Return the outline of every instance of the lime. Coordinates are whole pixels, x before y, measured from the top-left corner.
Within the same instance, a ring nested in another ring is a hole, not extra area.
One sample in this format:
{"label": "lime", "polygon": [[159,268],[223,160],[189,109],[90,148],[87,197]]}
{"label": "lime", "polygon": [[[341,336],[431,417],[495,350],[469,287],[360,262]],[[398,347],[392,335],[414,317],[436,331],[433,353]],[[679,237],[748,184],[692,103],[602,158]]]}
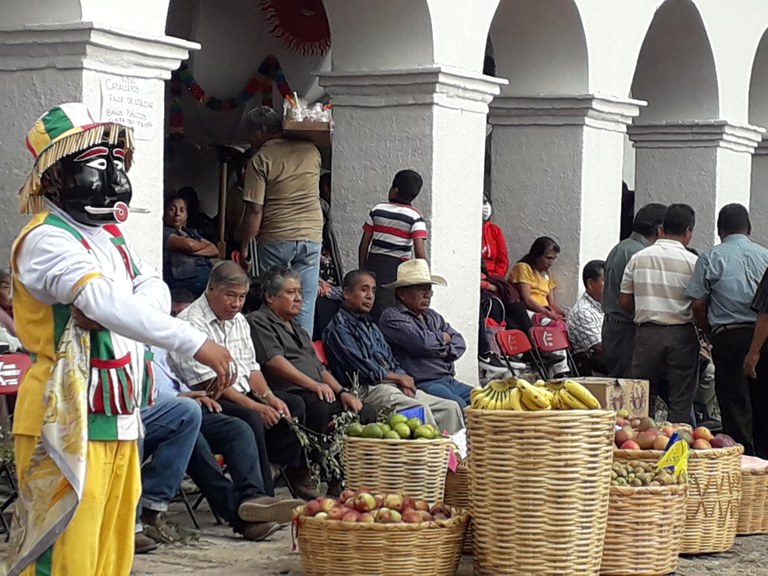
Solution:
{"label": "lime", "polygon": [[434,433],[430,427],[424,425],[420,425],[414,432],[414,437],[418,439],[420,438],[429,439],[434,439]]}
{"label": "lime", "polygon": [[395,431],[390,430],[390,431],[385,432],[384,437],[386,439],[400,440],[401,439],[399,434]]}
{"label": "lime", "polygon": [[395,426],[395,425],[401,423],[407,423],[407,417],[401,414],[394,414],[390,417],[389,421],[389,425],[393,430]]}
{"label": "lime", "polygon": [[358,423],[351,423],[346,429],[346,435],[353,437],[362,437],[364,428],[363,428],[362,424]]}
{"label": "lime", "polygon": [[405,423],[401,422],[394,426],[394,431],[398,434],[400,438],[405,439],[410,438],[411,434],[411,430],[409,426]]}
{"label": "lime", "polygon": [[415,431],[419,426],[423,425],[422,421],[419,418],[413,417],[407,420],[407,424],[411,430],[411,431]]}
{"label": "lime", "polygon": [[368,438],[380,439],[384,437],[384,433],[379,424],[372,423],[365,426],[362,433],[363,437]]}
{"label": "lime", "polygon": [[388,432],[392,431],[392,429],[390,425],[385,423],[378,423],[378,424],[381,428],[384,434],[385,434]]}
{"label": "lime", "polygon": [[425,426],[429,428],[433,433],[433,439],[442,435],[441,432],[438,427],[433,424],[425,424]]}

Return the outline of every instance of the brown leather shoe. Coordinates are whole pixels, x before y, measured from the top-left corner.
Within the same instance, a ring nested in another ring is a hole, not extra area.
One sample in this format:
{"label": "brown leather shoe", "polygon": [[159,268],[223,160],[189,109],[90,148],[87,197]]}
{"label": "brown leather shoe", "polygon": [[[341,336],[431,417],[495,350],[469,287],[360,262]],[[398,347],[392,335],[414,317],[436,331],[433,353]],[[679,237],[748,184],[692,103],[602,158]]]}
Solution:
{"label": "brown leather shoe", "polygon": [[155,550],[158,548],[158,543],[154,540],[142,532],[136,532],[135,535],[135,554],[145,554]]}
{"label": "brown leather shoe", "polygon": [[258,522],[256,523],[246,523],[242,530],[242,534],[245,539],[258,542],[264,540],[282,528],[277,522]]}
{"label": "brown leather shoe", "polygon": [[268,522],[289,523],[292,519],[292,510],[297,507],[306,503],[302,500],[264,496],[243,501],[238,508],[238,517],[245,522]]}

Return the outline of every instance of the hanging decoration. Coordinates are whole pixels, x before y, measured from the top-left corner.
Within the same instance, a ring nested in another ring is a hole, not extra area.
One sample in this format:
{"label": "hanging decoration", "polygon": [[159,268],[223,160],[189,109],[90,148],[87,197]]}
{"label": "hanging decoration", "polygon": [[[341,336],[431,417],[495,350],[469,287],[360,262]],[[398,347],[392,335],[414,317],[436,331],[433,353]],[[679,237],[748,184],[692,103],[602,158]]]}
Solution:
{"label": "hanging decoration", "polygon": [[266,12],[271,34],[282,41],[287,48],[305,55],[314,54],[323,54],[330,48],[331,42],[330,28],[322,0],[261,0],[261,8]]}
{"label": "hanging decoration", "polygon": [[273,81],[277,86],[278,90],[283,97],[291,96],[292,92],[279,63],[273,55],[268,55],[240,93],[234,97],[222,99],[211,96],[200,86],[194,78],[186,62],[182,63],[179,69],[172,73],[170,89],[172,99],[170,109],[170,135],[184,134],[184,124],[183,111],[181,105],[181,97],[184,87],[199,102],[211,110],[218,111],[230,111],[238,109],[260,93],[262,105],[273,107]]}

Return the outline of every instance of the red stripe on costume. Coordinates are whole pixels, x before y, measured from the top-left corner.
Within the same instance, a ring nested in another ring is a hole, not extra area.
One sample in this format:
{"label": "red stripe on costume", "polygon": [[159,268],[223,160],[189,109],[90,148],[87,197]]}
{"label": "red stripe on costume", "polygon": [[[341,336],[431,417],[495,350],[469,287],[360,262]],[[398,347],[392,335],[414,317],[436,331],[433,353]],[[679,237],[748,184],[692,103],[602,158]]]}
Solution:
{"label": "red stripe on costume", "polygon": [[85,151],[74,159],[76,161],[83,161],[93,157],[107,155],[109,152],[108,148],[104,147],[95,147]]}
{"label": "red stripe on costume", "polygon": [[25,144],[26,148],[30,151],[35,159],[37,159],[38,155],[34,148],[31,144],[28,137],[26,137],[25,140]]}
{"label": "red stripe on costume", "polygon": [[427,238],[429,233],[425,230],[418,230],[414,232],[411,235],[412,238]]}
{"label": "red stripe on costume", "polygon": [[411,237],[410,231],[398,229],[398,228],[380,225],[375,225],[373,228],[374,233],[382,233],[391,235],[406,239]]}
{"label": "red stripe on costume", "polygon": [[91,366],[98,369],[111,369],[124,367],[131,362],[131,356],[130,352],[121,358],[110,360],[99,359],[91,358]]}
{"label": "red stripe on costume", "polygon": [[373,225],[369,224],[370,223],[365,223],[363,226],[363,230],[367,232],[369,232],[373,231],[374,228]]}

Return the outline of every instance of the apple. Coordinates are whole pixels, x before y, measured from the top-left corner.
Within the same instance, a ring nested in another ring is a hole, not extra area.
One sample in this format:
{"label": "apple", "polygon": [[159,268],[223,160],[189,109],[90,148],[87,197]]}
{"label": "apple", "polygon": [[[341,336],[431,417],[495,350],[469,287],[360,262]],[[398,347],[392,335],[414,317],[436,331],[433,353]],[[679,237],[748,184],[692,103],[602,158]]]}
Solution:
{"label": "apple", "polygon": [[446,504],[442,502],[438,502],[430,508],[430,513],[434,516],[438,515],[442,515],[447,518],[451,516],[451,510]]}
{"label": "apple", "polygon": [[657,435],[658,435],[656,431],[650,429],[646,429],[640,432],[639,432],[635,440],[639,447],[644,450],[653,448],[654,442]]}
{"label": "apple", "polygon": [[669,438],[673,437],[672,436],[676,431],[676,429],[671,425],[667,425],[663,427],[661,431],[663,435],[667,436]]}
{"label": "apple", "polygon": [[656,429],[657,427],[656,422],[651,418],[646,416],[642,418],[638,426],[638,430],[641,431],[652,429]]}
{"label": "apple", "polygon": [[328,520],[336,520],[334,521],[342,520],[344,513],[340,508],[333,508],[327,513],[328,515]]}
{"label": "apple", "polygon": [[381,495],[376,494],[378,495],[374,495],[375,503],[375,508],[380,508],[385,505],[384,504],[384,497]]}
{"label": "apple", "polygon": [[708,441],[706,442],[711,442],[713,438],[712,432],[707,428],[703,426],[700,426],[694,429],[693,434],[694,440],[702,439]]}
{"label": "apple", "polygon": [[402,511],[403,511],[407,508],[415,509],[415,500],[411,497],[405,496],[403,502]]}
{"label": "apple", "polygon": [[392,523],[392,511],[387,508],[381,508],[376,511],[375,517],[375,521],[379,523]]}
{"label": "apple", "polygon": [[670,438],[662,434],[658,434],[654,440],[653,445],[653,449],[658,450],[665,450],[670,440]]}
{"label": "apple", "polygon": [[392,520],[393,523],[397,523],[402,521],[402,515],[399,511],[395,510],[391,510]]}
{"label": "apple", "polygon": [[355,501],[354,497],[352,497],[345,499],[343,502],[346,507],[350,508],[354,508],[354,501]]}
{"label": "apple", "polygon": [[712,449],[710,442],[702,438],[698,438],[700,439],[695,439],[691,445],[692,448],[698,450]]}
{"label": "apple", "polygon": [[634,441],[633,440],[629,440],[625,442],[620,446],[620,449],[625,450],[639,450],[641,449],[639,445]]}
{"label": "apple", "polygon": [[402,521],[408,523],[419,523],[423,521],[422,515],[417,511],[414,511],[403,514]]}
{"label": "apple", "polygon": [[354,510],[350,510],[344,514],[341,519],[342,521],[349,522],[357,522],[359,518],[360,514],[356,511]]}
{"label": "apple", "polygon": [[628,440],[634,439],[636,435],[635,431],[630,427],[627,426],[615,432],[615,442],[617,446],[619,446]]}
{"label": "apple", "polygon": [[354,500],[354,507],[356,511],[361,512],[370,512],[376,508],[376,499],[372,494],[363,492],[365,493],[358,493]]}
{"label": "apple", "polygon": [[626,408],[622,408],[617,412],[617,416],[623,418],[629,418],[630,415],[628,410]]}
{"label": "apple", "polygon": [[425,511],[429,512],[430,508],[429,504],[427,501],[423,500],[416,500],[414,504],[414,509],[417,511]]}
{"label": "apple", "polygon": [[319,510],[326,512],[330,512],[334,508],[336,508],[338,504],[337,501],[332,498],[325,497],[319,499]]}
{"label": "apple", "polygon": [[633,428],[637,428],[639,427],[641,422],[641,418],[635,417],[634,417],[630,419],[630,424]]}
{"label": "apple", "polygon": [[719,433],[712,439],[711,444],[713,448],[724,448],[736,446],[738,444],[733,440],[734,439],[726,434]]}
{"label": "apple", "polygon": [[303,511],[304,516],[314,516],[321,511],[320,502],[318,498],[309,502],[304,506]]}
{"label": "apple", "polygon": [[357,521],[361,523],[372,523],[374,522],[374,518],[372,514],[367,512],[365,513],[360,513]]}
{"label": "apple", "polygon": [[383,501],[383,505],[388,508],[395,510],[402,511],[404,502],[404,497],[400,494],[388,494],[384,497]]}
{"label": "apple", "polygon": [[343,502],[351,498],[353,499],[355,497],[355,493],[354,491],[349,489],[344,489],[341,493],[339,497],[339,500]]}
{"label": "apple", "polygon": [[615,422],[617,426],[623,427],[626,425],[628,425],[628,423],[625,418],[621,417],[617,417]]}
{"label": "apple", "polygon": [[316,518],[320,520],[327,520],[328,518],[328,513],[324,512],[321,511],[314,515],[314,518]]}

